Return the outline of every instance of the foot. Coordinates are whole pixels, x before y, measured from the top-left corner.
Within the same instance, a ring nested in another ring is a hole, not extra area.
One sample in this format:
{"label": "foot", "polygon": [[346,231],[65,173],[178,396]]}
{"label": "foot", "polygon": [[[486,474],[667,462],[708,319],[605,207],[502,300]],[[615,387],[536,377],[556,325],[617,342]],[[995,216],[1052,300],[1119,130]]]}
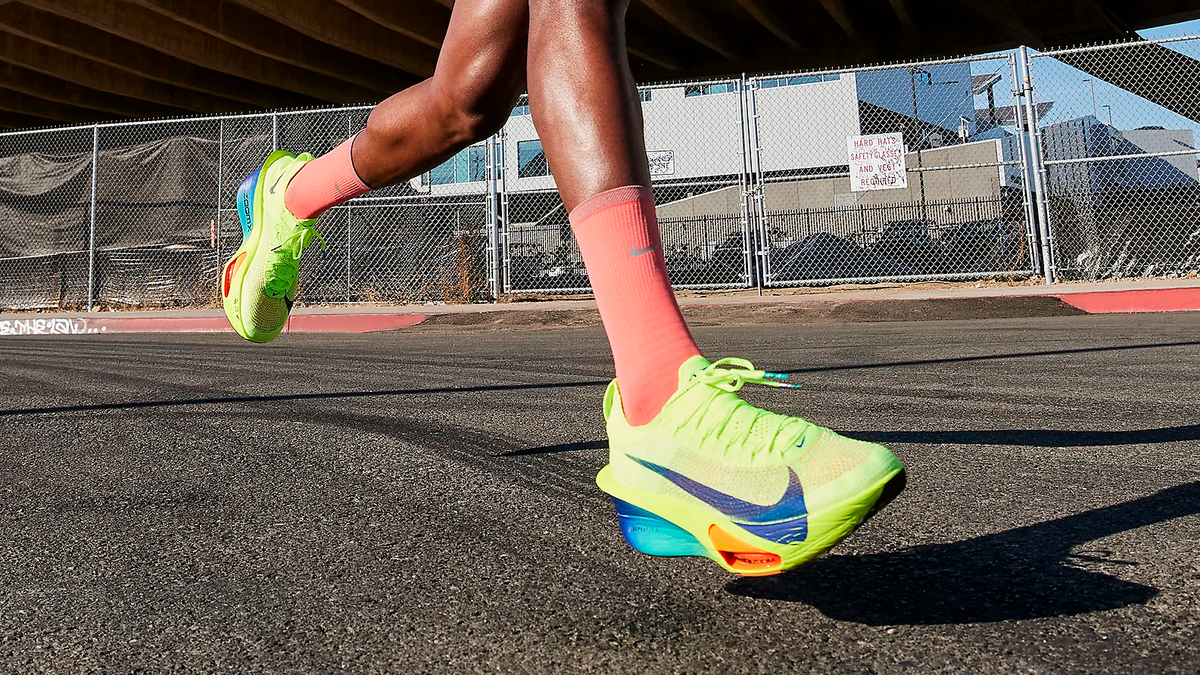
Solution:
{"label": "foot", "polygon": [[680,366],[678,390],[655,419],[640,427],[629,426],[623,415],[617,381],[610,384],[604,402],[610,446],[610,462],[596,478],[599,486],[613,497],[624,537],[635,549],[655,556],[708,556],[730,572],[746,575],[771,575],[806,562],[832,547],[904,488],[904,466],[884,446],[852,440],[798,418],[771,413],[751,406],[735,394],[746,382],[786,387],[786,376],[752,370],[750,362],[727,358],[712,364],[698,355]]}
{"label": "foot", "polygon": [[284,328],[297,293],[299,261],[304,250],[319,235],[313,227],[315,220],[299,221],[284,206],[284,194],[291,179],[314,156],[307,154],[296,157],[284,151],[276,151],[269,156],[263,166],[244,180],[238,191],[238,212],[244,236],[242,245],[224,267],[221,280],[224,309],[232,326],[242,337],[255,342],[267,342],[275,338]]}

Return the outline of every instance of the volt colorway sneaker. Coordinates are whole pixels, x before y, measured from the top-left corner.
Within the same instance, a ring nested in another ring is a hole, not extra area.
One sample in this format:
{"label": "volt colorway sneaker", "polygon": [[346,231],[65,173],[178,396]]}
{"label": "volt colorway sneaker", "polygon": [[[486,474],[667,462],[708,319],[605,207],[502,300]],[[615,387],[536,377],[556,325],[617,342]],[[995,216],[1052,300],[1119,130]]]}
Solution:
{"label": "volt colorway sneaker", "polygon": [[652,422],[636,428],[625,421],[616,380],[608,388],[604,403],[610,447],[610,463],[597,475],[598,486],[613,497],[623,535],[635,549],[656,556],[707,556],[731,572],[746,575],[771,575],[808,561],[829,549],[900,492],[904,485],[904,466],[890,451],[880,445],[852,440],[802,420],[761,410],[740,399],[736,392],[746,383],[786,386],[786,376],[754,370],[748,360],[725,359],[712,363],[697,355],[680,366],[678,390]]}
{"label": "volt colorway sneaker", "polygon": [[296,157],[285,151],[276,151],[269,156],[261,168],[246,178],[237,191],[238,211],[244,237],[242,245],[225,265],[222,276],[222,293],[225,312],[232,326],[242,337],[255,342],[267,342],[275,338],[284,328],[297,292],[299,261],[304,250],[320,234],[312,227],[317,220],[299,221],[284,206],[284,194],[291,179],[314,156],[307,154]]}

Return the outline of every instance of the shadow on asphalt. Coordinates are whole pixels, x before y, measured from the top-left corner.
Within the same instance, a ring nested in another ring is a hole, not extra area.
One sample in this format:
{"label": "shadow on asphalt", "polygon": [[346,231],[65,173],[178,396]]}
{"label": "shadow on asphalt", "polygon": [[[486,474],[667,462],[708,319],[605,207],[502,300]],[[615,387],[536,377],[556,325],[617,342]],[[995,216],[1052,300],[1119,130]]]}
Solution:
{"label": "shadow on asphalt", "polygon": [[1109,559],[1109,551],[1087,550],[1072,554],[1071,549],[1096,539],[1200,512],[1200,482],[1193,482],[1132,501],[1034,525],[954,543],[918,546],[896,552],[857,556],[828,555],[778,577],[740,578],[728,583],[725,590],[739,596],[810,604],[830,618],[870,625],[919,625],[980,623],[1074,615],[1147,603],[1159,590],[1085,568],[1139,565],[1133,561]]}
{"label": "shadow on asphalt", "polygon": [[[866,431],[838,429],[839,433],[855,439],[884,444],[894,443],[976,445],[999,445],[1037,447],[1076,447],[1129,445],[1200,440],[1200,424],[1150,429],[1111,431],[1079,430],[1038,430],[1028,429],[925,431]],[[608,449],[608,442],[604,440],[590,441],[534,447],[503,453],[500,457],[551,454],[578,451]]]}
{"label": "shadow on asphalt", "polygon": [[[296,394],[209,397],[205,398],[121,402],[65,406],[0,410],[0,417],[114,410],[124,410],[184,406],[358,398],[384,396],[405,396],[498,391],[513,391],[607,386],[610,380],[589,380],[585,381],[425,388],[366,391],[318,392]],[[778,371],[790,374],[913,366],[1023,358],[1029,357],[1200,345],[1200,341],[1189,341],[1060,350],[922,360],[832,366]]]}
{"label": "shadow on asphalt", "polygon": [[1200,341],[1185,341],[1181,342],[1158,343],[1039,351],[960,357],[953,357],[895,362],[830,366],[823,366],[777,371],[786,374],[796,374],[851,370],[960,363],[1013,359],[1043,356],[1059,356],[1076,354],[1190,346],[1200,345]]}
{"label": "shadow on asphalt", "polygon": [[589,381],[496,385],[363,391],[321,392],[294,394],[214,397],[185,399],[139,401],[37,408],[0,410],[0,417],[114,410],[127,410],[202,405],[260,403],[317,400],[328,400],[396,396],[405,396],[498,391],[513,391],[570,388],[606,387],[610,380],[591,380]]}
{"label": "shadow on asphalt", "polygon": [[522,456],[531,455],[552,454],[566,452],[590,450],[607,450],[609,446],[608,440],[598,440],[564,444],[560,444],[523,449],[502,453],[496,456],[503,457]]}
{"label": "shadow on asphalt", "polygon": [[1036,430],[1014,429],[938,431],[868,431],[838,430],[843,434],[852,438],[884,444],[896,443],[979,445],[1002,445],[1044,447],[1108,446],[1200,440],[1200,424],[1152,429],[1109,431],[1079,430]]}

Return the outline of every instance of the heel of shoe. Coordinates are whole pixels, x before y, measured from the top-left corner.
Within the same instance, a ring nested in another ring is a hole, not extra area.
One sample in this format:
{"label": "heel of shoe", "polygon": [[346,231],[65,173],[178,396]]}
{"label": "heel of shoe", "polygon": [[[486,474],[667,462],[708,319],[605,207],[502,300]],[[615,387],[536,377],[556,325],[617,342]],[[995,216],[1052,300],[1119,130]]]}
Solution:
{"label": "heel of shoe", "polygon": [[237,192],[237,209],[244,239],[248,238],[253,227],[253,208],[255,191],[260,177],[261,170],[256,170],[245,178],[240,185]]}
{"label": "heel of shoe", "polygon": [[613,501],[616,509],[622,533],[629,544],[635,549],[645,554],[657,556],[708,556],[705,547],[693,536],[685,530],[650,512],[614,497]]}

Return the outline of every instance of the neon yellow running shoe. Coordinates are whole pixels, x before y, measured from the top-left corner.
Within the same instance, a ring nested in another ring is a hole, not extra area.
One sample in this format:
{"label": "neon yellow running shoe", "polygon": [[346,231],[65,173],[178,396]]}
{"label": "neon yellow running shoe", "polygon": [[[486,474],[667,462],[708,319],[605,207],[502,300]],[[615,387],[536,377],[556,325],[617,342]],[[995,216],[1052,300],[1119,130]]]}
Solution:
{"label": "neon yellow running shoe", "polygon": [[299,221],[284,206],[284,194],[291,178],[314,157],[308,153],[297,157],[285,151],[276,151],[269,156],[261,168],[246,178],[237,191],[238,212],[243,232],[243,243],[224,267],[221,280],[224,309],[230,323],[242,337],[255,342],[267,342],[275,338],[285,326],[297,293],[300,258],[305,248],[316,238],[325,243],[313,226],[317,220]]}
{"label": "neon yellow running shoe", "polygon": [[803,420],[761,410],[740,399],[736,393],[746,383],[791,387],[784,376],[755,370],[747,360],[726,358],[712,363],[697,355],[681,365],[678,390],[652,422],[635,428],[625,421],[616,380],[608,388],[604,403],[610,447],[610,463],[597,476],[598,485],[613,498],[624,537],[637,550],[657,556],[706,556],[730,572],[746,575],[775,574],[808,561],[832,547],[904,488],[904,465],[884,446],[849,439]]}

